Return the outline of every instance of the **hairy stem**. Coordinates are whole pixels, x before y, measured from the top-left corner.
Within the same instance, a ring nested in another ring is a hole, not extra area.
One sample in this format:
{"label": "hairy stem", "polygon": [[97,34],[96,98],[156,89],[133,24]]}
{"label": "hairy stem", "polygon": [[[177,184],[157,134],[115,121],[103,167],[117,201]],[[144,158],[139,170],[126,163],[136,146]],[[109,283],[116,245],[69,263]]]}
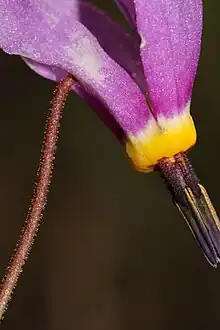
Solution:
{"label": "hairy stem", "polygon": [[63,110],[64,104],[74,82],[74,78],[72,76],[68,76],[60,82],[55,90],[49,111],[46,126],[39,167],[38,169],[36,181],[32,199],[23,229],[22,230],[21,235],[11,259],[8,266],[0,288],[0,322],[2,319],[5,311],[7,307],[24,265],[27,259],[39,227],[40,223],[46,203],[50,184],[53,167],[53,163],[56,149],[56,145],[59,131],[60,122]]}

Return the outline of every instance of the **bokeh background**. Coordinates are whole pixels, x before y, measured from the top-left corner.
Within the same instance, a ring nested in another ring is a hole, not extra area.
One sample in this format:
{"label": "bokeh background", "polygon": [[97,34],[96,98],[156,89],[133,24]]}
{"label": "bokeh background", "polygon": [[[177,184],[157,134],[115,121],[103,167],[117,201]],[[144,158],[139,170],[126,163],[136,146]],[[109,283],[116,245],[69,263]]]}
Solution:
{"label": "bokeh background", "polygon": [[[183,219],[173,205],[170,198],[157,173],[141,174],[132,169],[121,146],[89,107],[72,92],[67,102],[62,123],[53,180],[48,203],[42,226],[10,307],[1,326],[5,330],[17,329],[78,330],[117,330],[152,329],[156,330],[173,329],[190,329],[197,330],[214,329],[220,325],[220,268],[214,270],[204,259]],[[17,57],[0,53],[1,80],[0,143],[0,183],[1,227],[0,234],[0,274],[2,275],[20,232],[31,196],[39,158],[47,108],[55,85],[34,73]],[[219,172],[220,152],[220,111],[219,107],[220,45],[219,35],[220,25],[220,0],[205,0],[204,5],[204,37],[198,74],[193,94],[192,109],[198,132],[198,143],[190,153],[191,160],[202,182],[208,190],[220,215]],[[108,9],[115,18],[123,21],[121,14],[110,0],[104,3],[100,0],[99,5]]]}

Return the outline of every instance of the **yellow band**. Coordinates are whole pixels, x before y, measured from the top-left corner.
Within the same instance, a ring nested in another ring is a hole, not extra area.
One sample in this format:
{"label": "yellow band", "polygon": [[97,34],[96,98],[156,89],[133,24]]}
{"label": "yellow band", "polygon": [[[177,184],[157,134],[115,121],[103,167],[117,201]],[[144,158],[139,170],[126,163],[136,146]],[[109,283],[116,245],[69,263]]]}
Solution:
{"label": "yellow band", "polygon": [[196,130],[191,116],[189,112],[189,104],[180,116],[178,115],[170,119],[159,117],[156,122],[153,118],[148,124],[146,128],[142,132],[137,135],[130,136],[126,144],[126,150],[132,162],[137,170],[145,172],[150,172],[160,159],[164,157],[171,157],[180,152],[184,152],[194,145],[196,141]]}

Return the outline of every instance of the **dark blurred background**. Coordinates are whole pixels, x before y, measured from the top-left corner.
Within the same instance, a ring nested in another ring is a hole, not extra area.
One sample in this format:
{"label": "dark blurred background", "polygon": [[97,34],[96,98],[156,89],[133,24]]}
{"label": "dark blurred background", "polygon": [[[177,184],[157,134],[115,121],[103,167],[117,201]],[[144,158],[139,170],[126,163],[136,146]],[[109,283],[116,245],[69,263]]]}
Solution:
{"label": "dark blurred background", "polygon": [[[53,180],[44,220],[30,257],[2,325],[2,329],[92,330],[177,329],[214,329],[220,325],[220,268],[214,270],[204,259],[183,219],[173,205],[170,198],[157,173],[141,174],[131,168],[119,143],[92,111],[76,94],[70,93],[62,123]],[[47,108],[55,85],[32,72],[19,57],[11,56],[0,53],[1,81],[0,144],[0,183],[1,222],[0,239],[0,271],[2,275],[20,232],[31,196],[39,158]],[[206,0],[204,4],[204,36],[199,69],[193,94],[192,111],[198,131],[198,143],[190,153],[191,160],[202,182],[208,190],[220,215],[219,175],[220,147],[220,113],[219,104],[220,48],[219,44],[220,14],[220,0]],[[99,0],[99,5],[107,8],[116,19],[122,20],[122,16],[110,0],[104,4]]]}

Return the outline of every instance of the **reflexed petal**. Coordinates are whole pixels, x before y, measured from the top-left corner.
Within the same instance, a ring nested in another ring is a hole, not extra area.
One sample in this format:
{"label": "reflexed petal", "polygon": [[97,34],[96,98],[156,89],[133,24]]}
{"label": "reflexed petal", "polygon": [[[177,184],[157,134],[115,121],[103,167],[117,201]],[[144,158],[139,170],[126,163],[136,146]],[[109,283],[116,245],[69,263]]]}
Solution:
{"label": "reflexed petal", "polygon": [[135,0],[136,19],[137,31],[140,35],[141,39],[140,50],[146,78],[147,86],[147,95],[148,103],[157,121],[158,126],[151,130],[149,129],[150,125],[140,134],[134,136],[131,145],[127,143],[127,150],[130,156],[138,166],[140,168],[148,170],[151,164],[155,164],[161,159],[165,157],[172,157],[177,153],[186,151],[196,143],[196,133],[193,121],[190,115],[190,102],[194,79],[196,71],[200,48],[202,25],[202,0]]}
{"label": "reflexed petal", "polygon": [[83,24],[76,20],[79,16],[79,12],[69,10],[73,1],[38,1],[34,2],[19,0],[15,1],[11,0],[1,0],[0,25],[1,23],[0,36],[0,45],[6,52],[20,55],[40,63],[55,67],[59,67],[65,71],[73,74],[83,87],[102,102],[106,108],[110,109],[111,113],[126,133],[135,133],[145,126],[150,116],[144,97],[136,84],[126,71],[113,60],[109,56],[101,47],[98,41]]}
{"label": "reflexed petal", "polygon": [[[89,105],[103,121],[108,128],[113,132],[120,142],[124,143],[124,134],[122,129],[117,123],[114,118],[110,113],[109,109],[105,108],[103,103],[93,96],[87,91],[76,81],[72,88],[80,97],[84,98]],[[26,58],[22,58],[25,62],[31,69],[47,79],[55,81],[59,81],[68,75],[68,72],[60,68],[52,66],[48,66],[44,64],[41,64]]]}
{"label": "reflexed petal", "polygon": [[[109,56],[125,69],[133,78],[144,92],[146,91],[146,84],[140,55],[138,41],[136,44],[129,34],[125,31],[121,25],[115,22],[103,11],[95,7],[85,0],[43,0],[40,2],[40,6],[44,11],[44,15],[51,24],[58,16],[60,20],[66,15],[71,16],[72,20],[74,21],[78,20],[95,36],[103,49],[107,52]],[[13,4],[8,10],[12,11],[14,6]],[[2,19],[4,19],[4,12],[2,9]],[[0,5],[3,0],[0,0]],[[17,6],[21,8],[21,5]]]}
{"label": "reflexed petal", "polygon": [[172,117],[182,111],[190,101],[193,84],[196,71],[200,48],[202,25],[202,0],[135,0],[137,28],[142,39],[141,48],[141,55],[147,81],[149,94],[153,110],[157,116],[160,114],[166,117]]}
{"label": "reflexed petal", "polygon": [[80,2],[80,16],[79,18],[81,23],[88,28],[89,31],[96,37],[103,49],[107,52],[109,56],[124,68],[133,78],[137,83],[144,93],[146,91],[146,85],[142,62],[140,57],[139,42],[135,42],[130,36],[123,28],[122,26],[112,20],[105,12],[101,10],[96,8],[90,4],[84,1],[84,3]]}

